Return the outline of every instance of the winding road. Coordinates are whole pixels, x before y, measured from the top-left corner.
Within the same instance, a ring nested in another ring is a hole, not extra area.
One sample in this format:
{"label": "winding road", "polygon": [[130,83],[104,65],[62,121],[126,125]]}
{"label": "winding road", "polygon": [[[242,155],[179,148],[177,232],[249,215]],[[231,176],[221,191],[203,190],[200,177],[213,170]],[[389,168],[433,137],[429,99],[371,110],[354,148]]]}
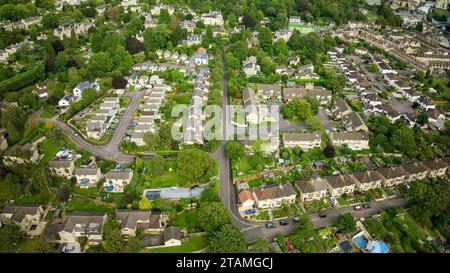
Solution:
{"label": "winding road", "polygon": [[145,92],[127,92],[124,96],[131,99],[125,111],[116,128],[110,141],[106,144],[100,145],[89,142],[86,138],[77,133],[77,130],[65,122],[56,118],[56,117],[49,119],[40,117],[41,110],[32,114],[31,117],[41,122],[51,121],[56,123],[57,128],[60,128],[64,134],[68,136],[77,146],[86,150],[98,157],[103,159],[112,160],[121,163],[133,163],[136,157],[140,157],[146,159],[151,159],[153,155],[133,155],[125,153],[119,149],[121,140],[122,140],[133,117],[133,114],[139,105],[139,101],[143,96]]}
{"label": "winding road", "polygon": [[[296,231],[297,229],[293,222],[289,220],[289,225],[277,225],[277,227],[269,229],[265,227],[266,222],[258,221],[254,221],[242,218],[238,210],[237,203],[238,204],[236,187],[233,184],[230,160],[226,157],[225,146],[226,141],[224,140],[219,147],[213,154],[213,158],[218,161],[219,167],[220,187],[219,191],[220,197],[226,209],[230,211],[232,222],[236,227],[240,229],[247,241],[251,242],[255,240],[259,237],[264,237],[271,241],[279,234],[288,234]],[[361,211],[356,211],[351,207],[345,207],[332,209],[326,211],[327,217],[321,219],[318,212],[311,214],[311,220],[315,228],[324,227],[334,224],[337,218],[340,214],[348,212],[353,214],[356,218],[364,218],[378,214],[384,209],[392,207],[404,207],[408,206],[408,201],[401,197],[396,197],[370,203],[372,207]],[[228,105],[227,74],[225,62],[225,56],[222,62],[223,75],[222,80],[222,94],[223,122],[222,126],[224,139],[232,132],[229,128],[234,125],[230,124],[230,119],[227,107]],[[289,124],[289,121],[280,120],[279,131],[285,131],[294,130],[306,126],[302,123],[295,123]],[[226,56],[226,47],[223,55]],[[335,126],[330,124],[330,128]]]}

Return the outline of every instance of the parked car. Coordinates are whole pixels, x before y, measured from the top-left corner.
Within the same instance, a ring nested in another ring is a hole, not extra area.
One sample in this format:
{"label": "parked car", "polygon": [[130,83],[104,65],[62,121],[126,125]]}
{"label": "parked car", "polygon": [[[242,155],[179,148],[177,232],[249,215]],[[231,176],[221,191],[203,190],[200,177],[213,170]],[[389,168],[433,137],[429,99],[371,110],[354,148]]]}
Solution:
{"label": "parked car", "polygon": [[293,219],[293,222],[296,223],[300,221],[300,218],[297,216],[296,215]]}
{"label": "parked car", "polygon": [[266,228],[276,228],[276,224],[274,223],[269,222],[267,223],[266,224]]}
{"label": "parked car", "polygon": [[328,217],[327,216],[325,213],[321,212],[320,214],[319,212],[319,217],[322,218]]}
{"label": "parked car", "polygon": [[330,200],[332,204],[334,207],[338,207],[339,205],[339,203],[335,197],[331,197]]}
{"label": "parked car", "polygon": [[280,225],[289,225],[289,221],[287,220],[281,220],[279,221]]}
{"label": "parked car", "polygon": [[288,240],[285,242],[288,247],[288,248],[291,253],[294,249],[292,242],[289,240]]}
{"label": "parked car", "polygon": [[354,207],[355,212],[356,211],[360,211],[363,210],[363,207],[362,207],[358,205]]}
{"label": "parked car", "polygon": [[256,209],[247,209],[249,210],[245,210],[244,213],[248,215],[251,214],[255,214],[256,213]]}
{"label": "parked car", "polygon": [[365,203],[365,205],[364,203],[362,207],[365,209],[371,208],[370,204]]}

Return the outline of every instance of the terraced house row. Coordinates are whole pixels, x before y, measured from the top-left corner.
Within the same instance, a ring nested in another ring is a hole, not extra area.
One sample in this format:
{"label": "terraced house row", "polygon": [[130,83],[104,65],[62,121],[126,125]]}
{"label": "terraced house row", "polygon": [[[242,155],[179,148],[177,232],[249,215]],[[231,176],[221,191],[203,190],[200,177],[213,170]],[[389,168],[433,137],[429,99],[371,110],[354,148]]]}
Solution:
{"label": "terraced house row", "polygon": [[305,202],[319,200],[327,196],[339,196],[345,193],[348,194],[352,193],[356,190],[361,191],[366,191],[382,187],[392,187],[406,182],[410,182],[427,178],[431,178],[444,177],[450,164],[450,158],[434,159],[421,162],[413,162],[398,166],[386,167],[380,168],[376,170],[369,170],[357,172],[349,174],[342,174],[324,177],[318,177],[301,180],[294,184],[299,191],[301,201]]}

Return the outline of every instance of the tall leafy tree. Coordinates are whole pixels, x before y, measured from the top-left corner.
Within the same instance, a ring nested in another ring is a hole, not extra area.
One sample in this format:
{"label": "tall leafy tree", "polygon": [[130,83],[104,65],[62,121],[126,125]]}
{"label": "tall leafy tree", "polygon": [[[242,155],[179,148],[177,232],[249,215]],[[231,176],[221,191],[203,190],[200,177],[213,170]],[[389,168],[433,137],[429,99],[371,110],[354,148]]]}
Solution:
{"label": "tall leafy tree", "polygon": [[217,231],[212,234],[210,238],[210,244],[209,251],[213,253],[245,253],[247,248],[245,239],[241,232],[235,227],[229,224],[223,226]]}

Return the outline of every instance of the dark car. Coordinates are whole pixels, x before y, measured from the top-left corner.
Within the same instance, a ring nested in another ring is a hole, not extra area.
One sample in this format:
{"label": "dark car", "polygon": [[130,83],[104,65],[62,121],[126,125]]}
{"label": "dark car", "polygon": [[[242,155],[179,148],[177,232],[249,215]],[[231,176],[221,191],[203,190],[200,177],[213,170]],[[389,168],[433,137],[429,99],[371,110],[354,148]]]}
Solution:
{"label": "dark car", "polygon": [[371,208],[370,204],[366,204],[368,203],[364,204],[361,206],[365,209]]}
{"label": "dark car", "polygon": [[268,222],[270,223],[266,223],[266,228],[276,228],[276,224],[272,223]]}
{"label": "dark car", "polygon": [[328,216],[326,214],[322,212],[323,213],[319,213],[319,217],[322,218],[324,218]]}
{"label": "dark car", "polygon": [[278,223],[280,223],[280,225],[289,225],[289,221],[287,220],[282,220]]}

